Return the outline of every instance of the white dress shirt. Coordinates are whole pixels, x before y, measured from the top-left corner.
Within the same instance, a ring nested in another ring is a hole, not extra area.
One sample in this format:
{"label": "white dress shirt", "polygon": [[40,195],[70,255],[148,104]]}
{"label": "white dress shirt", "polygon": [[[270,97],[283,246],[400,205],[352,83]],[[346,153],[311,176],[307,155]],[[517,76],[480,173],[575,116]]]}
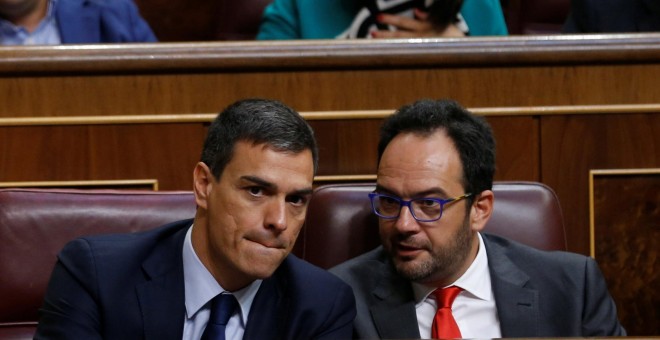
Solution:
{"label": "white dress shirt", "polygon": [[[190,339],[197,340],[201,338],[210,316],[210,301],[217,295],[225,291],[202,263],[192,247],[191,236],[193,226],[191,226],[186,234],[183,247],[183,261],[185,292],[185,301],[186,313],[184,324],[183,339]],[[228,322],[225,333],[227,339],[242,339],[248,319],[250,308],[263,280],[257,280],[240,290],[231,292],[239,303],[239,310],[235,311]]]}
{"label": "white dress shirt", "polygon": [[[478,233],[479,247],[476,258],[464,274],[457,280],[448,286],[457,286],[464,289],[456,298],[452,306],[452,313],[461,332],[462,338],[501,338],[500,324],[497,312],[494,295],[492,289],[487,255],[481,235]],[[437,308],[437,304],[434,297],[431,293],[438,287],[430,287],[416,283],[412,284],[416,302],[416,311],[419,329],[421,338],[431,338],[431,330],[433,321]]]}

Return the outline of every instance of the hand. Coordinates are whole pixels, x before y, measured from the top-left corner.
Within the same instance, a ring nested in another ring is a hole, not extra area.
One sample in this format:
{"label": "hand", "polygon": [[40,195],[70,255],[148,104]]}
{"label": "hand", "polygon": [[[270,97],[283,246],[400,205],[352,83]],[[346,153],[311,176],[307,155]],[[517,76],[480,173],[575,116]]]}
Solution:
{"label": "hand", "polygon": [[384,14],[380,14],[377,19],[380,23],[390,25],[396,28],[396,31],[381,30],[371,32],[372,38],[407,38],[430,37],[464,37],[465,35],[456,25],[452,24],[443,29],[439,29],[432,24],[429,19],[429,13],[415,8],[415,18],[410,18],[398,15]]}

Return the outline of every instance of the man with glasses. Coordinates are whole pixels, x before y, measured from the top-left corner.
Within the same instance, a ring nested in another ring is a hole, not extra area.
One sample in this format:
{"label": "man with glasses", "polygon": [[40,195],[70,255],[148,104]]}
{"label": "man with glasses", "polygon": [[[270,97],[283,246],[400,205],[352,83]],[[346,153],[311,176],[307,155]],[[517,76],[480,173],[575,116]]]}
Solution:
{"label": "man with glasses", "polygon": [[382,246],[330,270],[351,285],[356,296],[358,313],[354,325],[354,338],[468,338],[621,336],[627,334],[617,320],[616,308],[595,261],[585,256],[563,252],[545,252],[493,235],[481,233],[491,215],[495,198],[491,190],[495,166],[495,144],[491,129],[483,118],[474,116],[454,102],[423,100],[403,107],[383,123],[378,150],[377,188],[369,195],[374,212],[378,217]]}

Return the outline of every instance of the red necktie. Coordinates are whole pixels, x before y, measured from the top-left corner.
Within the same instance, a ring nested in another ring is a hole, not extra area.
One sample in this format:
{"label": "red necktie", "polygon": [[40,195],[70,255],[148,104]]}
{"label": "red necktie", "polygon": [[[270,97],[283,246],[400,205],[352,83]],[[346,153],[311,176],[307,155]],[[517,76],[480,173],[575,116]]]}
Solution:
{"label": "red necktie", "polygon": [[438,307],[432,326],[431,337],[437,339],[454,339],[461,338],[461,334],[456,322],[452,314],[451,307],[455,299],[462,289],[455,286],[435,290],[433,293],[435,295]]}

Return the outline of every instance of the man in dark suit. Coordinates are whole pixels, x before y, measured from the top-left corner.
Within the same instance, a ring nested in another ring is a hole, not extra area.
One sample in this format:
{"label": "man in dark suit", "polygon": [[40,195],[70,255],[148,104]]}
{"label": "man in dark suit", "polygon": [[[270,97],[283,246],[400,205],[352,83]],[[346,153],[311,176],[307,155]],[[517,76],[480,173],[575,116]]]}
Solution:
{"label": "man in dark suit", "polygon": [[35,45],[105,43],[154,42],[158,40],[146,21],[140,16],[139,11],[133,0],[0,0],[0,45]]}
{"label": "man in dark suit", "polygon": [[564,25],[563,30],[564,33],[602,33],[649,32],[660,31],[660,1],[656,0],[572,0],[570,13]]}
{"label": "man in dark suit", "polygon": [[[334,276],[289,254],[304,221],[317,163],[317,148],[312,129],[298,113],[278,102],[265,100],[248,100],[235,103],[222,112],[210,127],[201,158],[193,172],[193,189],[198,208],[194,220],[179,221],[145,233],[87,237],[70,242],[58,256],[42,308],[36,338],[89,339],[97,338],[118,339],[206,339],[204,334],[222,324],[220,333],[228,339],[338,339],[351,337],[356,304],[350,287]],[[222,313],[228,316],[224,321],[217,321]]]}
{"label": "man in dark suit", "polygon": [[370,196],[374,212],[378,217],[382,246],[330,270],[352,286],[356,297],[358,313],[355,322],[355,338],[462,338],[619,336],[626,334],[617,319],[616,309],[599,269],[593,260],[585,256],[563,252],[544,252],[497,236],[480,233],[491,216],[495,199],[491,190],[495,165],[495,144],[491,130],[483,118],[474,116],[454,102],[423,100],[403,107],[383,123],[378,151],[379,158],[376,189]]}

